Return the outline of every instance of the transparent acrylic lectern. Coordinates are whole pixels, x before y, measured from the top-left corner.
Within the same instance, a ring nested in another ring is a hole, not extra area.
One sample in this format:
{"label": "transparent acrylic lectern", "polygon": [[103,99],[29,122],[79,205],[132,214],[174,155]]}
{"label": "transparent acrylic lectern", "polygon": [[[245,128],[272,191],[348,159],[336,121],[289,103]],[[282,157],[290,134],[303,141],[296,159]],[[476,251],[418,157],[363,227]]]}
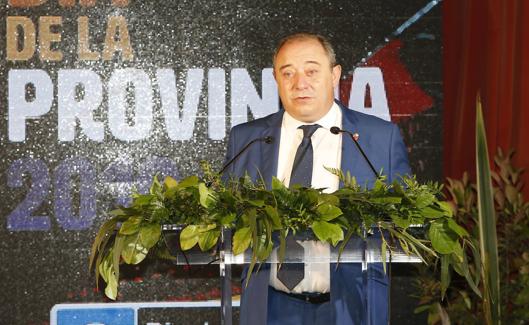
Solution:
{"label": "transparent acrylic lectern", "polygon": [[[218,264],[220,273],[221,301],[221,324],[232,325],[232,301],[231,278],[231,266],[235,264],[251,264],[252,254],[250,250],[238,255],[233,255],[231,241],[232,237],[231,230],[224,230],[221,234],[217,248],[211,252],[201,252],[198,248],[182,252],[180,248],[179,237],[180,231],[186,226],[178,225],[163,225],[163,235],[170,252],[175,258],[175,265],[199,265]],[[376,234],[370,235],[364,232],[364,238],[352,236],[340,255],[339,250],[340,244],[333,248],[331,244],[329,254],[324,256],[311,256],[299,253],[294,254],[287,249],[282,263],[358,263],[362,265],[364,284],[367,284],[369,264],[382,262],[381,245],[381,236]],[[418,257],[406,254],[401,250],[397,249],[392,252],[387,251],[386,258],[388,265],[392,263],[420,263],[421,261]],[[266,263],[278,263],[277,254],[272,253]],[[294,236],[295,239],[300,241],[307,240],[307,233]],[[367,324],[371,324],[371,320],[366,303],[366,314]]]}

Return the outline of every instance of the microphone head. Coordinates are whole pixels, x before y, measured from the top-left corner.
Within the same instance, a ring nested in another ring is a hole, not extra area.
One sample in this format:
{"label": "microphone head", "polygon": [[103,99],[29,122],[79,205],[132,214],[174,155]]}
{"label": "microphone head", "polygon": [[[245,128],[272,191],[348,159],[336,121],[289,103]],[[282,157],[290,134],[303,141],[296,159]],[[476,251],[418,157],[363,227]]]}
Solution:
{"label": "microphone head", "polygon": [[341,130],[339,127],[335,126],[334,126],[330,128],[330,132],[337,135],[338,134],[342,131]]}
{"label": "microphone head", "polygon": [[269,136],[268,136],[264,138],[265,143],[268,144],[272,143],[274,139],[273,137]]}

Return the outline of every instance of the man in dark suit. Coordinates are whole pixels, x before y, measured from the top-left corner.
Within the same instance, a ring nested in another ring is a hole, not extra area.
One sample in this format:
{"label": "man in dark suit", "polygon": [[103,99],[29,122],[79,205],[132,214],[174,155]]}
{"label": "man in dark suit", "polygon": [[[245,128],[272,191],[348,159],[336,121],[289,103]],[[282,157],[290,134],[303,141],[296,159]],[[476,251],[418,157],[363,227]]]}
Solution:
{"label": "man in dark suit", "polygon": [[[256,139],[270,137],[271,141],[258,141],[253,145],[231,165],[228,174],[241,176],[247,173],[255,180],[262,175],[268,187],[274,175],[287,185],[308,177],[306,185],[332,192],[340,187],[338,178],[326,171],[324,167],[340,168],[344,172],[350,172],[360,184],[372,184],[376,176],[349,137],[332,134],[329,130],[333,125],[357,134],[358,141],[376,169],[386,175],[390,183],[396,176],[410,173],[406,150],[397,126],[375,117],[350,110],[334,99],[334,88],[338,85],[342,68],[336,64],[334,51],[328,41],[319,35],[301,33],[289,36],[279,43],[274,56],[274,74],[284,109],[266,117],[236,126],[231,130],[228,148],[227,159],[235,156],[246,144]],[[247,287],[243,287],[240,318],[242,324],[388,324],[388,280],[379,264],[370,264],[367,270],[362,271],[360,264],[343,264],[337,268],[332,264],[305,265],[302,280],[290,286],[275,267],[265,266],[253,275]],[[311,241],[299,242],[309,254],[328,254],[328,244]],[[299,171],[302,165],[311,170]]]}

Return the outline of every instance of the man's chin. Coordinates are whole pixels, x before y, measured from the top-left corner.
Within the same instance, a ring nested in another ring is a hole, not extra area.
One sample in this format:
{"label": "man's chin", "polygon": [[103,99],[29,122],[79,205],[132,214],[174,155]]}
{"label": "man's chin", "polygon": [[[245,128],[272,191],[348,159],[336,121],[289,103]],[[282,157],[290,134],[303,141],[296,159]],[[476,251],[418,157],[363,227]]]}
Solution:
{"label": "man's chin", "polygon": [[323,115],[318,110],[313,107],[299,107],[296,111],[297,114],[294,116],[293,114],[293,117],[300,121],[308,123],[311,123],[316,121],[322,117],[319,115]]}

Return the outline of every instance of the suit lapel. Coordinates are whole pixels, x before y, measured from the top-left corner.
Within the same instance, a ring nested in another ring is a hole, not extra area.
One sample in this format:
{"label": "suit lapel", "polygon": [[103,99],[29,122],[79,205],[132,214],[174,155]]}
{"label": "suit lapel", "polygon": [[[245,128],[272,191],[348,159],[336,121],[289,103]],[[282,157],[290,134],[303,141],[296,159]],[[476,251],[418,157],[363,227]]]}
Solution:
{"label": "suit lapel", "polygon": [[267,121],[268,127],[264,129],[261,135],[263,137],[271,137],[273,142],[269,143],[261,142],[261,162],[260,171],[267,186],[270,190],[271,186],[272,177],[277,175],[277,167],[281,132],[281,128],[284,110],[281,110],[275,114]]}
{"label": "suit lapel", "polygon": [[[355,176],[355,171],[358,171],[359,154],[357,149],[353,141],[348,134],[342,134],[342,150],[341,165],[341,169],[344,175],[348,172]],[[356,119],[354,115],[351,110],[341,105],[339,105],[342,111],[342,129],[347,130],[351,132],[356,132],[360,133],[358,128],[358,124]],[[340,187],[343,187],[343,182],[340,182]]]}

